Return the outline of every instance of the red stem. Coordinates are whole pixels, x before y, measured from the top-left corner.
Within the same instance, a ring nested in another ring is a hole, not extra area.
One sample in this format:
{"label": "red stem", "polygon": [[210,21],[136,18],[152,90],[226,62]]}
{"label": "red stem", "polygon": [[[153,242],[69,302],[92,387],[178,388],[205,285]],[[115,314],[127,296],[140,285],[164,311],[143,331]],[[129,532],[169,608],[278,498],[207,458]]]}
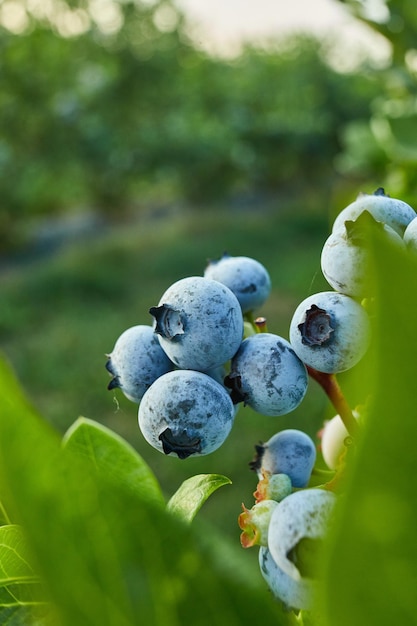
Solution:
{"label": "red stem", "polygon": [[346,399],[340,387],[335,374],[331,374],[320,372],[309,366],[307,366],[307,370],[311,378],[312,378],[318,382],[325,392],[342,420],[350,436],[354,438],[358,435],[359,429],[358,424]]}

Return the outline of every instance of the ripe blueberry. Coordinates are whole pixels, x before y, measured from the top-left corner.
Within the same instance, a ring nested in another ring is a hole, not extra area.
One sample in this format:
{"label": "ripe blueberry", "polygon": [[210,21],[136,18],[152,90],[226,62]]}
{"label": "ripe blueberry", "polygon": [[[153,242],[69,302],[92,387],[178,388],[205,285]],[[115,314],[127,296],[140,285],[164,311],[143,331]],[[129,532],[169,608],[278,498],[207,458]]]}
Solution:
{"label": "ripe blueberry", "polygon": [[229,288],[216,281],[201,277],[189,277],[180,280],[170,286],[161,298],[158,306],[149,310],[156,320],[155,331],[158,335],[161,346],[171,360],[180,368],[207,371],[221,366],[234,356],[243,338],[243,316],[238,300]]}
{"label": "ripe blueberry", "polygon": [[308,378],[305,366],[298,357],[288,341],[277,335],[270,333],[259,333],[245,339],[231,362],[231,370],[225,381],[226,386],[232,389],[232,398],[234,402],[242,402],[262,414],[272,416],[278,416],[286,414],[292,411],[300,404],[304,397],[308,386]]}
{"label": "ripe blueberry", "polygon": [[313,440],[305,433],[299,430],[293,429],[287,429],[279,432],[274,435],[264,444],[255,446],[257,454],[254,460],[250,465],[257,472],[260,479],[266,474],[286,474],[291,480],[292,486],[298,488],[306,487],[316,460],[316,449]]}
{"label": "ripe blueberry", "polygon": [[271,287],[271,283],[269,274],[264,266],[256,260],[245,256],[237,256],[235,257],[225,254],[218,260],[214,261],[210,261],[205,270],[204,275],[207,278],[213,279],[229,287],[236,296],[241,306],[243,314],[258,308],[266,301],[270,293]]}
{"label": "ripe blueberry", "polygon": [[123,393],[129,400],[138,403],[151,384],[160,376],[173,369],[173,364],[162,349],[152,327],[147,325],[138,325],[129,328],[123,332],[117,340],[112,351],[108,356],[106,368],[113,377],[109,384],[108,389],[120,388]]}
{"label": "ripe blueberry", "polygon": [[193,455],[206,455],[220,447],[231,431],[235,414],[234,406],[227,391],[211,377],[201,372],[190,370],[176,370],[159,377],[145,393],[139,406],[138,418],[140,429],[144,437],[153,447],[167,455],[177,455],[181,460]]}

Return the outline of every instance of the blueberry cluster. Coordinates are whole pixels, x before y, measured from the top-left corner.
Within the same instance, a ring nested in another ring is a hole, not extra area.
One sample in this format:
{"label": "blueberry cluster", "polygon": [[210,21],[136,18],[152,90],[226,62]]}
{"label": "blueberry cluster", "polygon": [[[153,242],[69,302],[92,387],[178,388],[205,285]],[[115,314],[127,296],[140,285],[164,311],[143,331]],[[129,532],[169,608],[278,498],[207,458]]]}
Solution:
{"label": "blueberry cluster", "polygon": [[[231,432],[239,405],[245,405],[266,416],[282,416],[294,411],[303,401],[311,377],[320,384],[338,413],[324,425],[316,443],[307,434],[296,429],[281,430],[267,441],[256,446],[256,456],[249,466],[259,477],[252,509],[244,507],[239,519],[243,547],[259,546],[260,571],[275,596],[293,610],[312,610],[319,580],[317,573],[317,554],[329,528],[352,444],[358,435],[365,410],[361,408],[349,409],[335,375],[352,368],[363,358],[370,344],[371,324],[365,303],[374,297],[371,232],[395,245],[417,251],[417,214],[407,203],[388,197],[380,188],[374,194],[360,194],[356,200],[340,212],[322,249],[321,269],[331,288],[308,296],[297,306],[290,321],[288,339],[268,331],[265,318],[253,315],[267,300],[271,289],[270,275],[261,263],[248,257],[224,255],[218,260],[209,262],[202,275],[183,278],[171,285],[149,311],[153,319],[151,324],[135,326],[123,332],[108,357],[106,366],[112,377],[108,389],[120,388],[127,398],[139,405],[138,418],[140,430],[147,442],[162,453],[184,459],[194,455],[206,455],[218,449]],[[317,463],[318,449],[326,468],[321,470]]]}
{"label": "blueberry cluster", "polygon": [[[381,188],[373,194],[362,194],[339,214],[334,223],[332,232],[324,244],[321,257],[322,272],[333,290],[310,295],[296,308],[290,324],[289,339],[295,353],[306,367],[309,374],[320,383],[339,413],[326,422],[317,436],[317,445],[306,433],[293,429],[280,431],[265,443],[255,446],[256,455],[250,466],[257,473],[258,483],[254,493],[255,503],[250,510],[244,506],[239,518],[242,547],[258,546],[260,571],[273,594],[290,609],[314,611],[320,577],[317,568],[317,555],[332,523],[334,506],[342,490],[344,472],[366,411],[366,405],[350,410],[336,380],[337,374],[355,366],[365,354],[370,342],[370,319],[363,304],[373,298],[371,237],[376,233],[394,246],[417,250],[417,214],[407,203],[386,196]],[[320,469],[316,462],[318,449],[326,469]]]}
{"label": "blueberry cluster", "polygon": [[231,431],[239,404],[244,404],[265,415],[280,416],[293,411],[303,400],[308,384],[307,369],[287,339],[268,332],[260,333],[253,319],[253,312],[264,303],[270,294],[271,284],[269,274],[262,264],[252,258],[224,255],[217,261],[210,261],[202,275],[183,278],[171,285],[149,311],[153,319],[152,325],[135,326],[123,332],[108,357],[106,366],[112,377],[108,389],[120,388],[127,398],[139,404],[138,421],[143,437],[158,451],[184,459],[192,455],[206,455],[220,447]]}
{"label": "blueberry cluster", "polygon": [[281,416],[294,411],[301,403],[307,391],[309,366],[323,372],[338,372],[353,366],[363,355],[368,345],[369,325],[366,312],[354,299],[336,292],[324,292],[309,297],[297,308],[290,326],[289,340],[266,330],[263,318],[254,318],[254,311],[264,303],[269,296],[271,285],[269,274],[262,264],[252,258],[224,255],[217,261],[210,261],[203,275],[183,278],[171,285],[162,295],[158,304],[149,309],[154,324],[135,326],[124,331],[109,354],[106,366],[112,377],[108,389],[120,388],[127,398],[139,404],[139,427],[145,439],[158,451],[184,459],[192,455],[205,455],[219,448],[231,431],[238,406],[243,404],[264,415]]}
{"label": "blueberry cluster", "polygon": [[287,429],[278,432],[264,444],[256,446],[256,456],[250,465],[257,473],[259,480],[255,494],[255,503],[251,509],[244,507],[239,517],[239,525],[242,531],[241,542],[243,547],[259,546],[259,562],[261,574],[271,590],[287,607],[297,610],[312,610],[318,581],[315,563],[315,557],[328,530],[336,496],[330,489],[308,487],[316,461],[316,444],[306,433],[296,429]]}

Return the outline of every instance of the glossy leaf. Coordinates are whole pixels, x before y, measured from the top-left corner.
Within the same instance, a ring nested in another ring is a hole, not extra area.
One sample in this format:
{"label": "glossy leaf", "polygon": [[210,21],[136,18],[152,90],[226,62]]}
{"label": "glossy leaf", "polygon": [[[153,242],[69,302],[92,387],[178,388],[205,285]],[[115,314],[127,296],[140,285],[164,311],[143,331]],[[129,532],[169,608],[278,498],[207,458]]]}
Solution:
{"label": "glossy leaf", "polygon": [[126,489],[134,495],[161,505],[165,503],[158,481],[149,467],[133,447],[119,435],[102,425],[86,418],[80,417],[67,432],[63,439],[64,447],[87,460],[102,479],[107,481],[116,487]]}
{"label": "glossy leaf", "polygon": [[204,503],[209,497],[213,493],[219,488],[224,485],[231,484],[231,480],[226,477],[218,474],[199,474],[185,480],[168,502],[168,510],[178,515],[187,522],[191,522]]}

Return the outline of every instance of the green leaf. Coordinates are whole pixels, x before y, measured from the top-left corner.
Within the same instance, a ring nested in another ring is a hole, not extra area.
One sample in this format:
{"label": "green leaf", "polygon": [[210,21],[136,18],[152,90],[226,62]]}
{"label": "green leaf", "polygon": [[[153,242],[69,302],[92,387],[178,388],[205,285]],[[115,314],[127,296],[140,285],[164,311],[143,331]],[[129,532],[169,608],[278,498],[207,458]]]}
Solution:
{"label": "green leaf", "polygon": [[45,593],[38,577],[35,573],[31,564],[25,537],[21,528],[16,525],[0,527],[0,624],[15,625],[24,625],[33,623],[34,614],[38,612],[38,608],[45,604]]}
{"label": "green leaf", "polygon": [[134,495],[151,501],[157,504],[165,505],[165,501],[157,479],[149,467],[133,447],[121,437],[106,427],[92,420],[80,417],[67,432],[63,439],[64,448],[82,457],[89,462],[102,479],[108,481],[116,487],[126,489]]}
{"label": "green leaf", "polygon": [[378,285],[373,342],[374,355],[370,362],[368,376],[363,376],[362,389],[364,396],[371,392],[367,421],[356,451],[354,464],[349,474],[345,496],[340,502],[338,523],[331,536],[328,547],[326,594],[324,600],[329,626],[391,626],[395,624],[415,624],[417,612],[417,544],[416,537],[417,497],[416,481],[417,471],[417,409],[416,392],[417,370],[417,332],[415,315],[417,310],[417,261],[406,253],[378,246],[375,251]]}
{"label": "green leaf", "polygon": [[50,615],[47,607],[9,606],[4,607],[0,606],[0,622],[1,626],[54,626],[54,618]]}
{"label": "green leaf", "polygon": [[222,475],[216,474],[199,474],[185,480],[169,501],[167,506],[169,510],[182,518],[185,522],[191,522],[204,503],[212,493],[222,486],[227,484],[231,484],[231,480]]}
{"label": "green leaf", "polygon": [[2,503],[0,501],[0,526],[6,525],[10,524],[10,520],[6,511]]}
{"label": "green leaf", "polygon": [[181,626],[188,623],[194,626],[210,626],[223,623],[229,626],[247,626],[260,622],[265,626],[285,625],[288,619],[266,589],[244,584],[241,575],[234,576],[217,554],[213,556],[203,528],[198,525],[198,518],[192,526],[130,489],[120,488],[92,467],[91,459],[62,448],[61,439],[28,405],[20,393],[16,395],[9,390],[17,387],[9,370],[0,360],[0,488],[8,509],[23,528],[54,611],[53,626],[136,626],[141,623],[157,626]]}
{"label": "green leaf", "polygon": [[415,129],[416,127],[417,117],[415,113],[411,114],[404,113],[401,116],[388,118],[389,125],[392,135],[392,140],[391,153],[393,157],[408,161],[412,164],[415,164],[417,160],[416,135]]}
{"label": "green leaf", "polygon": [[[17,604],[21,602],[21,595],[18,589],[18,585],[26,585],[38,582],[38,578],[35,574],[29,560],[26,542],[21,528],[16,525],[9,525],[0,528],[0,604],[7,604],[3,600],[7,597],[13,598],[11,604]],[[13,585],[15,593],[11,594],[8,590]]]}

